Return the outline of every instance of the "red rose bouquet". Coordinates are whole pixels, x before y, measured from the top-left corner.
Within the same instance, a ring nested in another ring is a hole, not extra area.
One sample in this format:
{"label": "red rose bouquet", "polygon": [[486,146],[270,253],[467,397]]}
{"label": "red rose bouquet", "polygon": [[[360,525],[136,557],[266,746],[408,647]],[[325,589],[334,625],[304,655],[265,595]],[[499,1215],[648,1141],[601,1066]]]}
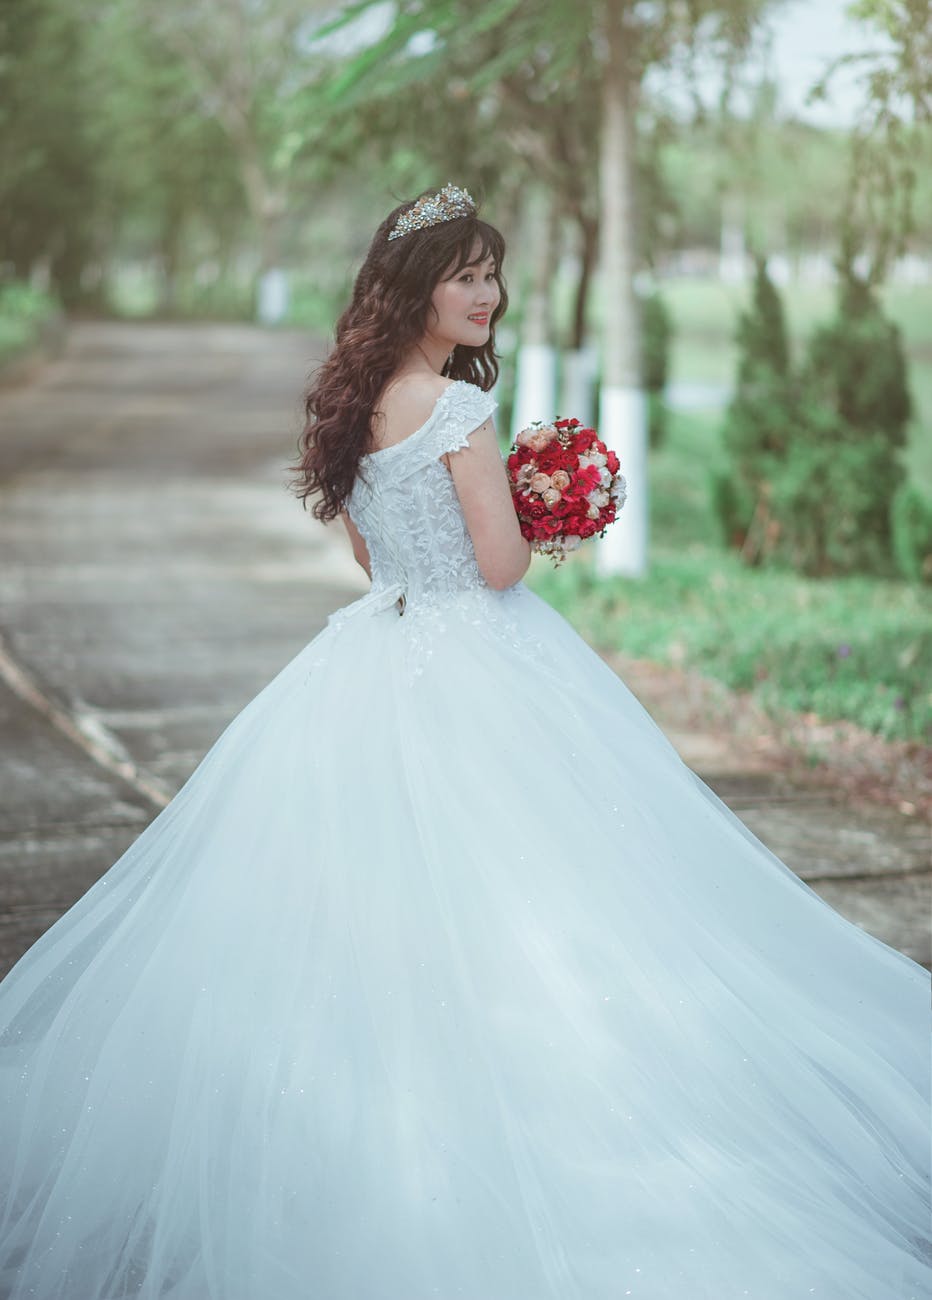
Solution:
{"label": "red rose bouquet", "polygon": [[594,429],[582,427],[577,419],[569,418],[546,424],[536,422],[520,432],[506,460],[513,499],[523,535],[529,540],[534,551],[551,557],[558,566],[569,552],[578,548],[582,540],[597,534],[602,535],[626,500],[626,479],[620,474],[618,456],[600,440]]}

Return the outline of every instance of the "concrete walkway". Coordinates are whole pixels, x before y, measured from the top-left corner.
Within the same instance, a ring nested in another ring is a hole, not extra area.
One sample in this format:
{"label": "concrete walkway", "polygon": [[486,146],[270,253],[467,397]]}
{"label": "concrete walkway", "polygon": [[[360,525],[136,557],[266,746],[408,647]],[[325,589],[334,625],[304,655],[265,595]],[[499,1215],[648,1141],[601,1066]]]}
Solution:
{"label": "concrete walkway", "polygon": [[[0,391],[0,725],[0,974],[120,855],[185,779],[234,714],[322,627],[329,612],[367,589],[340,528],[322,528],[283,490],[301,421],[300,392],[316,351],[305,335],[240,328],[82,323],[73,327],[65,353],[30,386]],[[665,716],[663,693],[651,698],[649,673],[621,670],[691,763],[769,845],[844,914],[927,965],[931,962],[928,917],[932,894],[926,829],[885,812],[837,807],[803,789],[789,792],[772,773],[754,774],[726,739]]]}

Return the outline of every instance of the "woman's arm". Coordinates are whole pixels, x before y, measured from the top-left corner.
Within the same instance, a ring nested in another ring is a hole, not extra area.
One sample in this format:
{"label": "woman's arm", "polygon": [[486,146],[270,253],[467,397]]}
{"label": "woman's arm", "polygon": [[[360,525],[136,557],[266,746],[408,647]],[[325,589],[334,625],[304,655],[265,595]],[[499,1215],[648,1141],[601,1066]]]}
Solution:
{"label": "woman's arm", "polygon": [[530,543],[522,536],[512,497],[506,468],[502,460],[494,424],[490,418],[471,432],[467,446],[442,456],[451,472],[474,548],[480,572],[490,586],[500,590],[511,586],[522,578],[529,568],[531,557]]}
{"label": "woman's arm", "polygon": [[371,564],[367,546],[365,540],[359,532],[346,510],[342,510],[341,516],[350,539],[354,556],[356,560],[365,571],[371,581]]}

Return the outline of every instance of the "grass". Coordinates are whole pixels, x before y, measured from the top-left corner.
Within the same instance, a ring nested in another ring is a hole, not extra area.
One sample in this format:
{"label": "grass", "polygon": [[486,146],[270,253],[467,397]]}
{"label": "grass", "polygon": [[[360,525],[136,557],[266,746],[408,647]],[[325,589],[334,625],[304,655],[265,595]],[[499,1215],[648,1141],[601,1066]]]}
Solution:
{"label": "grass", "polygon": [[592,644],[665,664],[693,667],[735,689],[752,691],[770,713],[811,711],[826,719],[847,719],[888,738],[932,741],[932,693],[929,666],[932,661],[932,606],[919,587],[861,578],[812,581],[787,572],[749,570],[731,553],[698,547],[682,551],[658,550],[646,580],[596,577],[590,555],[581,553],[557,571],[536,560],[528,584],[563,613]]}
{"label": "grass", "polygon": [[[711,404],[707,409],[671,413],[666,444],[652,453],[650,467],[651,568],[644,581],[595,576],[592,548],[584,548],[558,570],[537,559],[528,577],[529,584],[565,615],[595,645],[668,664],[692,667],[734,689],[749,690],[770,713],[813,712],[827,720],[846,719],[886,738],[932,742],[932,592],[926,587],[865,577],[811,579],[786,571],[749,569],[721,545],[709,490],[710,473],[723,459],[720,437],[723,410]],[[673,381],[731,384],[735,366],[734,327],[746,291],[710,282],[680,280],[663,285],[677,327],[670,370]],[[932,495],[932,286],[890,286],[885,293],[888,311],[901,327],[910,361],[910,380],[916,408],[904,461],[913,482]],[[785,294],[793,346],[800,348],[813,327],[831,313],[834,298],[830,286],[810,286]]]}

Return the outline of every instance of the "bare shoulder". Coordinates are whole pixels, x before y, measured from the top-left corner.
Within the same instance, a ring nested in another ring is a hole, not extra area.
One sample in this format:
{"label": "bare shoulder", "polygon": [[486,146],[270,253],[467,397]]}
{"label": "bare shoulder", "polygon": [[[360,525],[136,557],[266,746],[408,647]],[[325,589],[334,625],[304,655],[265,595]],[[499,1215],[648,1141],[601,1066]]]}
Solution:
{"label": "bare shoulder", "polygon": [[387,384],[372,415],[372,432],[375,445],[380,448],[402,440],[419,429],[428,421],[440,396],[454,381],[444,376],[417,373],[400,376]]}

